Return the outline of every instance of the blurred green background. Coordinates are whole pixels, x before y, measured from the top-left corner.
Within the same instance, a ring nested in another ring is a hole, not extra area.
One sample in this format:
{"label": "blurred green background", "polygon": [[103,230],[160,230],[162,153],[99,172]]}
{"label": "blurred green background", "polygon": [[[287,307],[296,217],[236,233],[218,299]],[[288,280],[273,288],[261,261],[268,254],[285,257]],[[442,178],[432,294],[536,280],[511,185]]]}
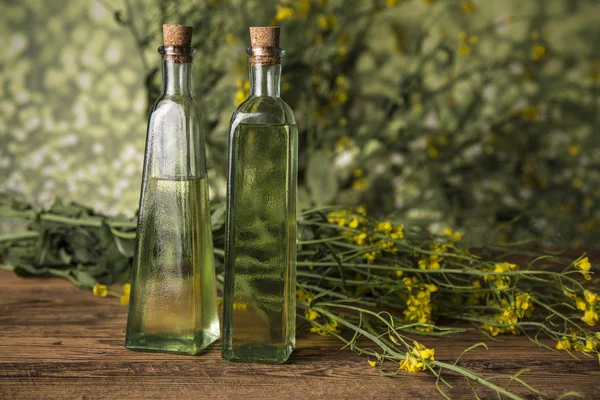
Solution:
{"label": "blurred green background", "polygon": [[48,206],[56,196],[78,201],[108,214],[134,214],[138,202],[148,106],[157,97],[160,83],[160,58],[155,49],[161,44],[161,23],[181,23],[195,26],[195,91],[205,116],[212,199],[224,198],[228,119],[247,92],[247,26],[277,24],[282,26],[282,46],[287,50],[282,81],[282,96],[296,112],[300,135],[299,200],[302,206],[328,203],[366,205],[370,213],[406,222],[425,223],[436,232],[449,225],[459,227],[472,238],[519,219],[501,234],[517,238],[527,232],[576,247],[596,244],[600,236],[600,169],[599,102],[600,84],[600,2],[592,0],[374,0],[356,1],[312,0],[282,1],[52,0],[0,0],[0,34],[6,43],[0,57],[0,168],[2,175],[0,191],[23,194],[32,202]]}

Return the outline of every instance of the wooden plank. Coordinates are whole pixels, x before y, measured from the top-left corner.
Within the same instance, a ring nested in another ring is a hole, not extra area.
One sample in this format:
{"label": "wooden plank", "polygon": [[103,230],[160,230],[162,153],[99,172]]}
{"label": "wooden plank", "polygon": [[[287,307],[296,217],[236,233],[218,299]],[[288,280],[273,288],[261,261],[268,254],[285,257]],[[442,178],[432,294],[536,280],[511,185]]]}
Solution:
{"label": "wooden plank", "polygon": [[[222,361],[218,343],[199,357],[133,352],[123,348],[126,308],[120,305],[117,299],[99,298],[75,288],[68,282],[56,279],[24,279],[0,270],[0,398],[198,398],[360,398],[441,398],[435,388],[435,379],[427,374],[405,374],[395,377],[384,377],[366,363],[366,359],[346,350],[340,350],[340,343],[333,338],[300,332],[297,349],[288,365],[239,364]],[[545,391],[549,398],[555,398],[568,391],[579,391],[588,399],[600,398],[600,372],[597,359],[575,360],[566,354],[540,349],[522,337],[506,336],[503,343],[488,343],[490,351],[478,350],[464,356],[461,364],[477,371],[491,374],[512,374],[526,367],[532,370],[523,376],[527,382]],[[484,339],[480,334],[470,333],[443,338],[419,338],[422,342],[436,350],[436,360],[453,361],[467,347]],[[446,392],[454,398],[474,398],[464,379],[449,376],[448,381],[454,386]],[[512,383],[511,388],[529,399],[540,398]],[[483,390],[479,394],[484,398],[490,398],[492,394]]]}

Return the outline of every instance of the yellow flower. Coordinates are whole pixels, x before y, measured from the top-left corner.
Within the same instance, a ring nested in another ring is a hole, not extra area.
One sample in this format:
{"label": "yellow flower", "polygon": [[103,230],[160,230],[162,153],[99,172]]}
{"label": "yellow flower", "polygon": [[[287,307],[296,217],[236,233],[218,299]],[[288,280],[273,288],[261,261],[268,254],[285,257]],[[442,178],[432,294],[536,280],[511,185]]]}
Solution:
{"label": "yellow flower", "polygon": [[320,14],[318,17],[318,24],[321,29],[326,30],[330,30],[336,27],[337,21],[336,17],[333,15],[329,16],[323,15],[325,14]]}
{"label": "yellow flower", "polygon": [[[433,324],[432,315],[432,308],[431,304],[430,291],[419,289],[416,295],[412,294],[408,297],[407,303],[407,308],[403,311],[406,321],[421,324]],[[431,331],[432,327],[422,327],[417,329],[425,331]]]}
{"label": "yellow flower", "polygon": [[438,158],[440,155],[439,149],[438,151],[437,148],[433,147],[428,147],[427,149],[427,153],[430,158]]}
{"label": "yellow flower", "polygon": [[403,276],[404,272],[401,270],[396,270],[395,273],[397,277],[399,277]]}
{"label": "yellow flower", "polygon": [[586,280],[591,280],[591,275],[589,274],[590,268],[591,270],[591,265],[588,257],[585,257],[575,263],[575,267],[580,270],[582,274]]}
{"label": "yellow flower", "polygon": [[575,156],[579,155],[581,151],[579,146],[577,145],[570,145],[568,149],[568,151],[569,155],[574,156]]}
{"label": "yellow flower", "polygon": [[376,365],[376,361],[372,360],[368,360],[368,364],[372,367],[375,367]]}
{"label": "yellow flower", "polygon": [[298,13],[299,15],[304,17],[305,16],[309,13],[311,6],[310,0],[300,0],[298,6]]}
{"label": "yellow flower", "polygon": [[353,143],[351,139],[347,136],[341,136],[336,143],[336,150],[341,152],[342,151],[346,150],[352,147]]}
{"label": "yellow flower", "polygon": [[582,321],[591,326],[595,326],[598,322],[599,318],[597,311],[594,310],[590,308],[589,308],[584,312],[584,316],[581,319]]}
{"label": "yellow flower", "polygon": [[[509,288],[513,280],[511,276],[501,275],[487,275],[483,278],[487,281],[489,281],[499,290],[504,290]],[[505,262],[503,263],[495,263],[493,273],[502,273],[519,270],[519,267],[515,264]]]}
{"label": "yellow flower", "polygon": [[538,44],[534,44],[531,49],[531,59],[534,60],[539,60],[545,57],[546,55],[546,48],[542,45]]}
{"label": "yellow flower", "polygon": [[226,36],[226,40],[228,44],[234,44],[238,41],[237,40],[235,36],[231,34],[227,34]]}
{"label": "yellow flower", "polygon": [[462,240],[464,235],[461,232],[455,231],[449,228],[446,228],[443,233],[444,233],[444,235],[450,238],[455,241],[459,241]]}
{"label": "yellow flower", "polygon": [[386,0],[386,3],[387,7],[393,7],[399,4],[402,0]]}
{"label": "yellow flower", "polygon": [[531,316],[533,309],[533,305],[531,302],[531,295],[527,293],[518,293],[515,300],[516,313],[519,318],[522,318],[526,316],[529,317]]}
{"label": "yellow flower", "polygon": [[360,222],[361,222],[360,219],[355,216],[352,216],[349,221],[348,223],[348,227],[355,229],[359,226]]}
{"label": "yellow flower", "polygon": [[402,281],[409,291],[411,291],[415,283],[416,284],[417,282],[417,278],[415,277],[404,277]]}
{"label": "yellow flower", "polygon": [[93,288],[93,292],[94,296],[106,297],[108,294],[108,289],[106,285],[96,284]]}
{"label": "yellow flower", "polygon": [[364,245],[367,239],[367,234],[363,232],[359,234],[354,237],[355,242],[359,245]]}
{"label": "yellow flower", "polygon": [[323,328],[317,327],[315,326],[311,327],[310,332],[320,334],[318,335],[326,336],[330,335],[332,333],[338,333],[342,332],[336,327],[338,327],[338,323],[334,320],[330,320],[329,322],[324,325],[323,324]]}
{"label": "yellow flower", "polygon": [[436,285],[432,284],[426,284],[425,287],[430,292],[435,292],[439,289],[438,288]]}
{"label": "yellow flower", "polygon": [[468,15],[476,11],[477,8],[475,4],[469,1],[463,1],[462,5],[461,6],[461,10],[464,15]]}
{"label": "yellow flower", "polygon": [[576,297],[578,298],[574,299],[576,300],[576,308],[581,311],[584,311],[587,307],[587,305],[584,299]]}
{"label": "yellow flower", "polygon": [[436,270],[441,268],[441,266],[440,262],[443,258],[435,255],[431,255],[428,259],[420,259],[418,262],[419,269],[426,270],[424,269]]}
{"label": "yellow flower", "polygon": [[353,189],[360,191],[363,191],[367,189],[368,187],[368,180],[365,178],[362,178],[355,180],[352,185]]}
{"label": "yellow flower", "polygon": [[473,35],[469,37],[469,43],[473,45],[478,43],[478,37],[479,36]]}
{"label": "yellow flower", "polygon": [[358,214],[363,215],[361,216],[366,216],[366,207],[363,205],[359,205],[359,207],[357,209]]}
{"label": "yellow flower", "polygon": [[401,224],[396,227],[396,230],[389,235],[392,239],[396,240],[401,239],[404,237],[403,228],[404,230],[404,226],[405,225]]}
{"label": "yellow flower", "polygon": [[434,361],[434,356],[435,352],[434,349],[428,349],[423,345],[415,341],[414,343],[414,347],[411,352],[406,354],[406,359],[401,361],[399,365],[402,370],[412,373],[416,373],[427,369],[427,361]]}
{"label": "yellow flower", "polygon": [[306,291],[300,288],[296,290],[296,298],[301,301],[305,301],[309,303],[313,300],[312,295]]}
{"label": "yellow flower", "polygon": [[293,19],[295,15],[295,12],[293,8],[277,5],[276,8],[277,8],[277,12],[275,17],[275,21],[278,22],[285,21],[283,20]]}
{"label": "yellow flower", "polygon": [[357,168],[353,170],[353,176],[357,178],[363,177],[364,173],[363,169],[359,168]]}
{"label": "yellow flower", "polygon": [[313,321],[318,319],[320,316],[320,314],[313,310],[309,308],[305,310],[305,317],[309,320]]}
{"label": "yellow flower", "polygon": [[595,304],[600,300],[600,296],[588,290],[584,290],[584,293],[585,299],[590,305],[594,305]]}
{"label": "yellow flower", "polygon": [[571,343],[568,338],[564,337],[559,341],[557,342],[555,348],[558,350],[571,350]]}
{"label": "yellow flower", "polygon": [[234,302],[233,305],[233,310],[238,311],[246,311],[248,310],[248,306],[246,303],[238,302]]}
{"label": "yellow flower", "polygon": [[471,54],[472,51],[470,46],[469,46],[465,43],[461,43],[461,44],[458,49],[458,53],[463,56],[467,56]]}
{"label": "yellow flower", "polygon": [[374,261],[375,261],[377,254],[376,252],[368,252],[364,254],[363,257],[364,258],[370,263],[371,263]]}
{"label": "yellow flower", "polygon": [[236,92],[235,101],[234,101],[236,106],[242,103],[248,97],[250,89],[250,82],[248,81],[243,80],[239,77],[236,81],[236,86],[238,87],[238,91]]}
{"label": "yellow flower", "polygon": [[130,284],[126,283],[128,284],[124,284],[122,288],[123,294],[120,298],[120,303],[123,305],[125,305],[129,303],[130,299],[130,293],[131,289]]}
{"label": "yellow flower", "polygon": [[335,94],[332,100],[333,104],[343,104],[347,102],[348,98],[348,93],[346,89],[345,88],[341,88],[337,90],[336,90]]}
{"label": "yellow flower", "polygon": [[381,222],[377,224],[375,230],[384,233],[390,233],[393,227],[391,221],[387,220],[388,221]]}

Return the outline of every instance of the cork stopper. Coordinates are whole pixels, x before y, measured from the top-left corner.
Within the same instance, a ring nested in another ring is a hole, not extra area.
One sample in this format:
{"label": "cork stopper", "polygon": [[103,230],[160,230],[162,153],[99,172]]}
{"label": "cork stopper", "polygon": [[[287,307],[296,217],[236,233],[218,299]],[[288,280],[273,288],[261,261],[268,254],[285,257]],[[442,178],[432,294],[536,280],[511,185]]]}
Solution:
{"label": "cork stopper", "polygon": [[252,47],[270,47],[279,48],[280,28],[277,26],[269,26],[265,27],[249,27],[250,32],[251,44]]}
{"label": "cork stopper", "polygon": [[267,65],[280,64],[283,51],[279,48],[280,28],[277,26],[268,26],[266,27],[250,27],[251,48],[249,54],[251,55],[250,60],[250,65]]}
{"label": "cork stopper", "polygon": [[163,26],[164,46],[169,46],[190,47],[192,38],[193,27],[183,25],[169,24],[164,24]]}

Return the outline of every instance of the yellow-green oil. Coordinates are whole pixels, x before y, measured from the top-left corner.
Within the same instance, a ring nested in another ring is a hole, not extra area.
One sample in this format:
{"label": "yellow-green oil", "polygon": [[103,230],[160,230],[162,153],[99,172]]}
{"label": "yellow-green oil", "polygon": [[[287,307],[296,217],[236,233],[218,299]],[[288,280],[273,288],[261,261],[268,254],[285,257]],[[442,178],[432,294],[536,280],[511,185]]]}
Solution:
{"label": "yellow-green oil", "polygon": [[296,222],[296,202],[297,168],[296,164],[297,130],[296,125],[253,125],[239,124],[233,134],[230,152],[230,178],[229,187],[224,306],[223,358],[234,361],[281,363],[288,359],[295,345]]}
{"label": "yellow-green oil", "polygon": [[136,350],[197,354],[219,337],[219,323],[216,294],[214,262],[207,179],[203,177],[198,179],[178,180],[147,178],[143,192],[138,225],[138,237],[133,269],[132,290],[126,339],[126,348]]}

